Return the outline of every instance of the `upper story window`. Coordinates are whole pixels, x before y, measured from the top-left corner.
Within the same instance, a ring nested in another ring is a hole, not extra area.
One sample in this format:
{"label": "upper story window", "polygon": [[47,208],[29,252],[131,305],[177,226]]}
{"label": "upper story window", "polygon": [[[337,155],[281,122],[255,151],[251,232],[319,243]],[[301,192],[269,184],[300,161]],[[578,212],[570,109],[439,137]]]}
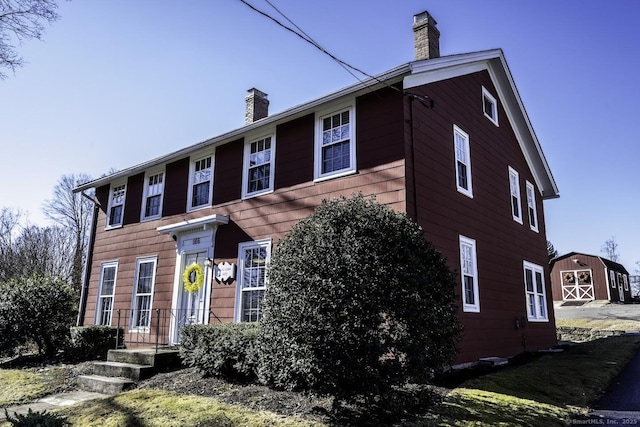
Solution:
{"label": "upper story window", "polygon": [[158,172],[154,173],[148,173],[145,178],[145,183],[143,196],[142,215],[142,220],[154,219],[161,217],[163,196],[164,180],[164,172]]}
{"label": "upper story window", "polygon": [[249,197],[273,191],[274,173],[275,137],[271,135],[250,142],[245,144],[244,161],[243,188],[243,197]]}
{"label": "upper story window", "polygon": [[623,275],[622,277],[624,286],[624,290],[627,291],[629,290],[629,286],[628,277],[627,275]]}
{"label": "upper story window", "polygon": [[329,114],[319,116],[317,127],[315,146],[315,179],[321,179],[343,175],[355,172],[356,168],[355,154],[355,116],[353,106],[345,109],[333,112]]}
{"label": "upper story window", "polygon": [[488,92],[486,88],[482,87],[483,111],[485,116],[497,126],[498,126],[498,119],[497,102],[495,98]]}
{"label": "upper story window", "polygon": [[475,240],[460,235],[460,249],[461,271],[462,292],[463,306],[463,311],[468,312],[480,312],[479,298],[476,244]]}
{"label": "upper story window", "polygon": [[528,321],[548,321],[547,305],[544,278],[544,272],[543,267],[526,261],[523,262],[524,269],[525,287]]}
{"label": "upper story window", "polygon": [[517,222],[523,224],[521,207],[521,202],[519,179],[519,173],[509,166],[509,177],[511,201],[511,210],[513,219]]}
{"label": "upper story window", "polygon": [[610,270],[610,284],[612,288],[616,288],[616,276],[614,271],[612,270]]}
{"label": "upper story window", "polygon": [[124,207],[126,194],[126,182],[121,182],[123,183],[112,184],[110,190],[109,203],[107,213],[107,228],[113,228],[122,226],[123,222]]}
{"label": "upper story window", "polygon": [[454,125],[454,144],[456,167],[456,180],[457,190],[461,193],[469,197],[473,197],[471,175],[471,166],[469,140],[468,134],[461,130],[461,129]]}
{"label": "upper story window", "polygon": [[191,162],[190,168],[188,206],[187,212],[193,210],[211,205],[212,198],[213,176],[212,156],[196,158]]}
{"label": "upper story window", "polygon": [[536,207],[535,192],[535,188],[533,184],[527,181],[526,182],[526,191],[528,211],[529,222],[531,230],[537,232],[539,231],[538,226],[537,212]]}

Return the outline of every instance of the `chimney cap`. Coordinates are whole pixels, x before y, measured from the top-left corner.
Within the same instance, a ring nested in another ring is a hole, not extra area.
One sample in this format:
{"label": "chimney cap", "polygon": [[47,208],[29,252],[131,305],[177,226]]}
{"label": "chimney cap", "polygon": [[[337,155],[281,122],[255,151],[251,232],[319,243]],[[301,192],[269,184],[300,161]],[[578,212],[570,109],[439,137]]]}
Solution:
{"label": "chimney cap", "polygon": [[437,25],[437,23],[433,17],[428,11],[424,11],[420,13],[415,15],[414,16],[414,26],[422,23],[431,19],[433,23],[433,25]]}

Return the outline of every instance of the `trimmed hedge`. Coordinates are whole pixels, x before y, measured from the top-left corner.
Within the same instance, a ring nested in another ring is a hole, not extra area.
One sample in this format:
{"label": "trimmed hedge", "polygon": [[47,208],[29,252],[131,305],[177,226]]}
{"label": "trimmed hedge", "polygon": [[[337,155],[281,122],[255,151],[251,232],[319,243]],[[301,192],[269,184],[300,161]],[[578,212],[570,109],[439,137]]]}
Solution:
{"label": "trimmed hedge", "polygon": [[259,323],[230,323],[228,324],[204,325],[186,325],[183,330],[180,351],[180,355],[185,365],[198,368],[204,375],[221,377],[232,380],[247,381],[253,380],[256,376],[256,370],[258,358],[256,347],[256,342],[259,331]]}
{"label": "trimmed hedge", "polygon": [[83,360],[105,360],[109,349],[116,349],[116,337],[120,343],[124,342],[124,329],[110,326],[87,326],[83,327],[70,327],[70,339],[67,351],[67,356],[74,360],[80,361]]}

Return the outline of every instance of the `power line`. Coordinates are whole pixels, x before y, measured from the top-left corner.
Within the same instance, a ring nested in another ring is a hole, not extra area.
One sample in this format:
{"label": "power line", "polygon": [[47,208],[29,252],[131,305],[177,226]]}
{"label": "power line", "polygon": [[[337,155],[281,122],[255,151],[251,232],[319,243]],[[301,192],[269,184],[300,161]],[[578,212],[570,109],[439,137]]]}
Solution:
{"label": "power line", "polygon": [[294,29],[284,24],[264,11],[260,10],[245,0],[239,0],[244,4],[251,9],[275,23],[279,26],[294,34],[317,49],[331,58],[345,69],[355,78],[362,83],[365,83],[350,70],[355,71],[387,87],[400,92],[413,98],[419,100],[421,104],[429,108],[433,108],[433,100],[429,97],[413,93],[400,89],[385,82],[376,77],[371,75],[360,69],[338,58],[323,47],[309,36],[297,25],[268,0],[264,0],[268,4],[297,29]]}

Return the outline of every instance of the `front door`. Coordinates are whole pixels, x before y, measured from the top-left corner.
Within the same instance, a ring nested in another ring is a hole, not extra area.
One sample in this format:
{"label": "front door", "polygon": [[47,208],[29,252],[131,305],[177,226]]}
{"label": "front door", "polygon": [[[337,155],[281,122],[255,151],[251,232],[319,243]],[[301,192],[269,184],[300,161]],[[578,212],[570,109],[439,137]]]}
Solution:
{"label": "front door", "polygon": [[198,264],[202,269],[204,276],[204,282],[197,292],[189,292],[185,290],[184,282],[180,273],[177,307],[172,314],[174,324],[173,331],[172,343],[177,345],[181,340],[182,330],[185,325],[208,323],[206,305],[207,285],[210,281],[210,274],[209,269],[204,265],[207,258],[207,251],[187,254],[182,255],[181,273],[189,266],[194,263]]}

